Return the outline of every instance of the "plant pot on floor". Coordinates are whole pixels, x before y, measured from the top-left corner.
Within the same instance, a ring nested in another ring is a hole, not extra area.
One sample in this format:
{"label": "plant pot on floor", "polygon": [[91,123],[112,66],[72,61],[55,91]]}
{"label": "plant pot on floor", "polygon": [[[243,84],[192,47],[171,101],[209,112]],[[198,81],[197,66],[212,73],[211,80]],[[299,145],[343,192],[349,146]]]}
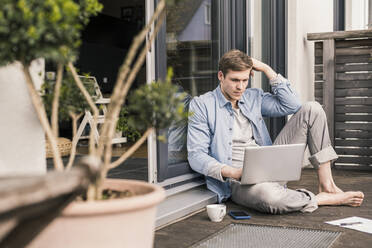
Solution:
{"label": "plant pot on floor", "polygon": [[122,133],[124,132],[120,131],[115,131],[114,136],[114,138],[121,138],[122,137]]}
{"label": "plant pot on floor", "polygon": [[140,248],[144,247],[148,248],[153,246],[156,211],[156,207],[165,197],[164,190],[159,186],[139,181],[132,180],[106,179],[104,186],[105,188],[118,191],[123,191],[128,190],[136,195],[134,196],[121,199],[106,200],[94,202],[74,202],[67,206],[62,213],[33,240],[28,247],[34,248],[53,247],[67,247],[72,248],[77,247],[81,248],[108,247],[112,248],[119,247],[133,247]]}

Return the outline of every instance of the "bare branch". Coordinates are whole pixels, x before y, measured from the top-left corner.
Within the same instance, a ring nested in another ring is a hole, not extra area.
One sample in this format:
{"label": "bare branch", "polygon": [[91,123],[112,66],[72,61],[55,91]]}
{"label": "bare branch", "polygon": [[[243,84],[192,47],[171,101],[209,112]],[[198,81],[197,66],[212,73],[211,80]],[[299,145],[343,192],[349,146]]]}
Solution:
{"label": "bare branch", "polygon": [[[110,103],[108,107],[107,115],[106,116],[108,120],[113,120],[115,115],[116,115],[114,111],[112,111],[112,107],[117,105],[121,106],[123,101],[122,100],[120,105],[120,99],[119,95],[123,84],[126,77],[130,70],[130,66],[140,46],[145,39],[153,24],[164,11],[165,9],[165,1],[163,0],[158,3],[158,4],[156,9],[152,17],[148,23],[142,31],[134,38],[124,63],[119,70],[118,76],[113,93],[111,97]],[[98,151],[97,153],[100,157],[103,153],[105,144],[107,141],[107,130],[111,128],[114,123],[106,122],[106,120],[101,129],[100,134],[101,132],[100,138],[101,136],[98,146]],[[119,103],[117,102],[119,99]]]}
{"label": "bare branch", "polygon": [[31,98],[33,105],[35,108],[37,115],[51,145],[53,156],[55,169],[59,171],[63,171],[63,164],[60,153],[58,149],[58,144],[55,136],[54,136],[51,128],[41,99],[38,93],[35,88],[29,69],[29,67],[24,64],[23,65],[23,72],[25,76],[26,82]]}
{"label": "bare branch", "polygon": [[139,140],[137,140],[135,144],[134,144],[125,152],[121,155],[121,157],[109,165],[109,169],[115,168],[116,167],[122,163],[134,153],[147,139],[147,138],[153,130],[153,128],[148,128]]}
{"label": "bare branch", "polygon": [[[90,95],[79,78],[74,66],[73,66],[72,62],[69,62],[68,65],[69,68],[77,85],[83,94],[93,112],[93,127],[97,127],[97,121],[99,113],[99,111],[92,99]],[[95,144],[93,132],[94,128],[91,128],[90,137],[89,144],[90,142],[90,154],[96,154],[95,147],[94,143]]]}
{"label": "bare branch", "polygon": [[63,65],[62,63],[58,63],[57,74],[56,82],[54,90],[54,94],[52,106],[51,120],[52,126],[52,130],[55,137],[57,137],[59,136],[58,131],[58,112],[59,102],[60,90],[62,81],[63,73]]}
{"label": "bare branch", "polygon": [[[112,112],[113,110],[115,121],[120,113],[120,108],[125,99],[130,88],[138,72],[143,64],[145,60],[147,51],[150,49],[152,41],[155,39],[156,35],[160,29],[161,26],[165,17],[165,12],[166,11],[162,12],[156,25],[154,31],[150,37],[149,41],[146,43],[146,47],[142,50],[138,58],[135,63],[134,67],[131,70],[131,72],[128,78],[125,82],[123,88],[122,88],[117,100],[119,104],[112,107]],[[109,126],[107,134],[106,147],[104,162],[105,167],[109,166],[111,160],[112,148],[111,143],[113,135],[115,130],[115,126]]]}
{"label": "bare branch", "polygon": [[72,119],[73,119],[72,126],[72,135],[73,137],[76,136],[77,130],[77,122],[79,118],[84,114],[82,113],[78,114],[71,112],[69,114]]}
{"label": "bare branch", "polygon": [[77,129],[77,123],[78,119],[82,116],[82,113],[78,114],[71,112],[69,112],[69,114],[72,120],[73,132],[73,137],[71,150],[69,159],[68,163],[66,167],[66,170],[70,170],[72,167],[75,157],[76,153],[76,149],[78,141],[78,139],[76,135]]}

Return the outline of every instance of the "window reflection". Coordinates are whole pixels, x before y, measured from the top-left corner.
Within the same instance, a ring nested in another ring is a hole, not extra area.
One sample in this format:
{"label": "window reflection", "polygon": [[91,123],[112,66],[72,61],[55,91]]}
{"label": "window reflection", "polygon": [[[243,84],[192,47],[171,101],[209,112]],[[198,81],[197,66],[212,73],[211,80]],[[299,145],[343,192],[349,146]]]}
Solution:
{"label": "window reflection", "polygon": [[[168,164],[173,164],[183,162],[187,160],[187,149],[186,145],[187,139],[187,123],[174,123],[169,127],[167,136],[168,146]],[[185,111],[188,111],[190,102],[192,98],[190,94],[186,94],[183,100],[184,107]],[[179,94],[185,92],[181,86],[179,89]]]}
{"label": "window reflection", "polygon": [[[216,77],[217,73],[216,68],[212,68],[212,31],[211,10],[212,0],[181,0],[176,2],[175,5],[167,9],[166,32],[167,56],[167,66],[173,67],[174,75],[174,79],[180,86],[180,91],[185,91],[187,95],[184,100],[185,108],[188,109],[188,105],[193,96],[202,94],[215,88],[218,84]],[[168,163],[173,164],[187,161],[186,139],[187,135],[187,125],[177,126],[173,125],[168,132]]]}

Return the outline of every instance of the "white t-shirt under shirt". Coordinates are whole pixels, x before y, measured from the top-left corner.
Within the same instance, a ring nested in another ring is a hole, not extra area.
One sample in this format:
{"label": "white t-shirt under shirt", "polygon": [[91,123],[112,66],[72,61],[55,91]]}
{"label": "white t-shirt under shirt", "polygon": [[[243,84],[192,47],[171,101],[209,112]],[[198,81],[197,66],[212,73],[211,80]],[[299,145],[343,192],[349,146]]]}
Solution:
{"label": "white t-shirt under shirt", "polygon": [[[234,167],[239,168],[243,166],[244,157],[244,153],[245,147],[252,146],[258,146],[254,139],[253,134],[252,127],[250,121],[241,113],[240,109],[234,109],[233,107],[234,113],[234,121],[232,143],[232,162],[231,166]],[[221,168],[227,165],[220,163],[216,163],[208,168],[207,176],[215,178],[221,181],[225,181],[221,174]],[[270,80],[270,85],[274,86],[285,80],[279,73],[274,79]]]}
{"label": "white t-shirt under shirt", "polygon": [[[231,166],[237,168],[241,168],[243,165],[244,157],[244,153],[245,147],[252,146],[258,146],[254,140],[252,127],[250,121],[241,113],[240,109],[234,109],[233,107],[234,113],[234,121],[232,141],[232,162]],[[208,176],[215,178],[221,181],[225,181],[224,180],[221,174],[221,168],[226,165],[219,163],[215,166],[211,167],[208,171]]]}
{"label": "white t-shirt under shirt", "polygon": [[232,162],[231,166],[234,167],[239,168],[243,166],[244,156],[244,151],[246,147],[251,146],[258,146],[254,140],[252,127],[250,121],[241,113],[240,109],[233,108],[234,112],[234,121],[232,141]]}

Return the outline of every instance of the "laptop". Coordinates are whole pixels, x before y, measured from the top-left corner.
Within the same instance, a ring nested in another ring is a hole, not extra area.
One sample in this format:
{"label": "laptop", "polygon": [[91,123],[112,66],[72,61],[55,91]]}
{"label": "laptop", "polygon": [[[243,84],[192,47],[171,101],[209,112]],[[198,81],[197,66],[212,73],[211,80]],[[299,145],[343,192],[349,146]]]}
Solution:
{"label": "laptop", "polygon": [[254,146],[245,148],[243,167],[241,180],[241,184],[255,184],[265,182],[278,182],[297,181],[300,179],[302,166],[306,144],[290,144],[286,145],[258,146]]}

